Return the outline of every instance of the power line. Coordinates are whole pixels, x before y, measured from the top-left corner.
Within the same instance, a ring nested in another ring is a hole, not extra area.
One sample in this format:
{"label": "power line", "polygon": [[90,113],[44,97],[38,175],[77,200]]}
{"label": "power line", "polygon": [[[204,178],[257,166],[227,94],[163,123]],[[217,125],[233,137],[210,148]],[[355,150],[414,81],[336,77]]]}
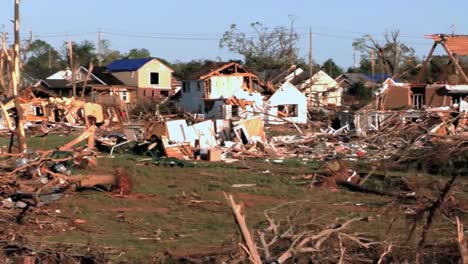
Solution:
{"label": "power line", "polygon": [[101,32],[109,35],[125,37],[138,38],[156,39],[165,40],[214,40],[219,41],[219,38],[207,38],[187,37],[175,37],[163,36],[145,35],[127,34],[108,32],[110,31],[103,31]]}

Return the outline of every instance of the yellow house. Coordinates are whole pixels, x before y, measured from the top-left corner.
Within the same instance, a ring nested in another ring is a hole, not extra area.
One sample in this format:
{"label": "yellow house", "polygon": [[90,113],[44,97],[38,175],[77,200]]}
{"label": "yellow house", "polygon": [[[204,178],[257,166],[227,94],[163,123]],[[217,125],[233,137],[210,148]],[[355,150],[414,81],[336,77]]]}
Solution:
{"label": "yellow house", "polygon": [[162,62],[155,58],[145,58],[141,59],[123,59],[114,61],[105,67],[117,78],[126,85],[137,87],[137,94],[138,98],[147,98],[158,99],[171,96],[174,92],[171,83],[173,70]]}

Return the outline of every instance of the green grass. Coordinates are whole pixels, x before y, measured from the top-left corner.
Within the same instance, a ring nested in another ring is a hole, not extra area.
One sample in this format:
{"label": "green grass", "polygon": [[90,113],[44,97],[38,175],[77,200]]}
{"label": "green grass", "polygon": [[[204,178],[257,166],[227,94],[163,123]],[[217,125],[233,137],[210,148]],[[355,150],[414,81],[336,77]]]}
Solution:
{"label": "green grass", "polygon": [[[234,194],[236,201],[245,203],[247,222],[252,227],[259,227],[265,222],[263,211],[286,202],[304,200],[303,202],[281,208],[278,213],[285,216],[293,212],[303,217],[314,218],[317,224],[327,226],[338,218],[349,218],[357,216],[372,216],[375,220],[368,223],[358,223],[352,227],[352,231],[369,233],[377,240],[402,240],[408,232],[408,221],[403,215],[404,207],[387,210],[384,205],[392,200],[390,198],[341,190],[335,193],[322,189],[310,189],[300,185],[293,184],[292,176],[309,174],[319,167],[320,162],[289,159],[280,164],[268,163],[262,160],[247,160],[233,164],[196,162],[193,167],[174,168],[136,162],[142,157],[130,155],[118,155],[114,158],[104,157],[99,158],[99,166],[91,170],[75,172],[83,174],[103,174],[114,173],[117,167],[125,168],[134,183],[133,196],[126,198],[119,198],[93,190],[67,194],[62,200],[48,207],[59,208],[74,228],[52,232],[48,229],[40,230],[30,237],[33,241],[60,242],[81,245],[91,244],[114,248],[124,254],[112,256],[115,261],[146,262],[158,253],[177,250],[196,252],[201,249],[217,247],[227,244],[238,238],[236,225],[223,197],[223,192]],[[435,224],[431,239],[449,240],[455,238],[454,227],[439,217]],[[29,146],[47,146],[52,148],[69,141],[75,137],[48,137],[45,143],[36,137],[28,139]],[[435,180],[444,183],[447,179],[424,175],[411,176],[411,181],[427,183]],[[390,185],[380,185],[373,179],[369,179],[369,186],[381,188],[394,188]],[[257,184],[253,187],[232,188],[232,184]],[[210,201],[203,204],[189,204],[191,199]],[[153,238],[157,230],[161,230],[160,240],[142,239]],[[74,219],[84,219],[86,224],[73,224]],[[396,217],[391,231],[387,232],[390,222]],[[459,183],[466,188],[466,182],[463,178]]]}
{"label": "green grass", "polygon": [[[27,140],[26,140],[28,148],[35,150],[44,150],[57,148],[71,141],[79,135],[75,133],[73,134],[64,136],[60,136],[36,137],[27,137]],[[10,138],[7,138],[4,137],[0,138],[0,146],[4,146],[8,147],[10,143]]]}

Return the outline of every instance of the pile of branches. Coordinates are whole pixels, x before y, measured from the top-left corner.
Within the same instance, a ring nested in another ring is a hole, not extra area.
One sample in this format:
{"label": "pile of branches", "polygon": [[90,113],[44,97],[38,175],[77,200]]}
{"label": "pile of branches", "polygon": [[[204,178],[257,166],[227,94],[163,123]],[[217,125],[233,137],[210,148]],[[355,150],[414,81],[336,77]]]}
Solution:
{"label": "pile of branches", "polygon": [[266,219],[265,225],[257,230],[257,239],[254,239],[246,224],[244,208],[242,204],[237,204],[231,195],[225,195],[228,203],[232,210],[241,233],[243,242],[240,246],[251,263],[259,264],[264,263],[289,263],[293,262],[332,263],[350,263],[363,262],[384,263],[385,258],[393,248],[392,244],[377,241],[367,234],[351,232],[349,227],[373,220],[368,217],[358,217],[347,219],[340,219],[326,226],[319,225],[314,219],[306,219],[292,215],[281,218],[276,211],[284,206],[291,205],[298,202],[285,203],[263,213]]}

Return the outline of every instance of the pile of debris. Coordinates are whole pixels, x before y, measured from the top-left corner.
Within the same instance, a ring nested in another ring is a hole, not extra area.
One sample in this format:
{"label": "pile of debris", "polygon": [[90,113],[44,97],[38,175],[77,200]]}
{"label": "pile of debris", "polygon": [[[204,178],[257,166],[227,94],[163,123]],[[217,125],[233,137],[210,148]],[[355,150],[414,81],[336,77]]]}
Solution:
{"label": "pile of debris", "polygon": [[[22,91],[22,94],[18,97],[22,111],[22,115],[25,122],[25,129],[34,135],[43,136],[56,132],[61,133],[65,131],[69,133],[73,129],[83,129],[88,127],[88,118],[92,116],[94,123],[99,124],[100,129],[118,128],[122,124],[128,121],[126,104],[114,100],[99,102],[87,102],[83,99],[62,97],[56,97],[40,98],[35,96],[31,87]],[[18,118],[15,100],[9,99],[2,103],[0,101],[1,115],[0,130],[5,135],[12,131],[18,122]]]}

